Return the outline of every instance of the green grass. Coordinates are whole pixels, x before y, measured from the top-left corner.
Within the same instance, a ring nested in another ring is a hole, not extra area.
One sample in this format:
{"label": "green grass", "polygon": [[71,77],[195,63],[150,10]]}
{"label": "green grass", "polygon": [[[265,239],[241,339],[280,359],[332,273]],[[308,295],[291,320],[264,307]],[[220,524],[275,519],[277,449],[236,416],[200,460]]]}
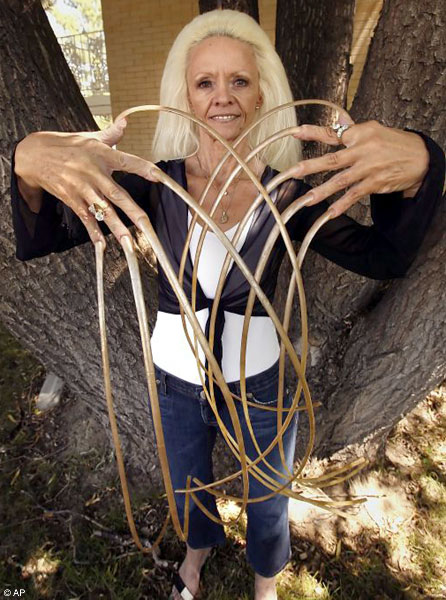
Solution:
{"label": "green grass", "polygon": [[[110,454],[109,449],[95,446],[80,455],[69,447],[69,432],[55,430],[58,411],[69,410],[72,401],[65,399],[60,407],[45,415],[36,411],[34,401],[44,378],[44,369],[0,327],[0,597],[4,587],[26,590],[25,599],[75,600],[158,600],[169,596],[171,570],[182,560],[183,548],[170,528],[162,543],[161,558],[168,561],[166,566],[157,565],[151,556],[142,556],[131,542],[115,470],[102,472],[100,467]],[[446,462],[444,442],[446,435],[446,393],[427,407],[436,417],[432,424],[416,425],[407,433],[395,432],[393,439],[410,445],[420,465],[410,471],[383,459],[373,471],[383,481],[390,471],[413,505],[414,517],[406,524],[390,533],[364,530],[353,539],[341,535],[342,548],[338,556],[327,554],[316,539],[292,538],[293,559],[278,579],[281,600],[432,600],[446,597]],[[212,553],[203,574],[203,589],[208,600],[247,600],[252,598],[253,575],[244,558],[244,521],[228,532],[228,543]],[[146,528],[150,539],[154,539],[164,519],[165,501],[155,496],[135,496],[133,503],[138,532]],[[409,557],[401,570],[395,563],[394,553],[403,546]]]}

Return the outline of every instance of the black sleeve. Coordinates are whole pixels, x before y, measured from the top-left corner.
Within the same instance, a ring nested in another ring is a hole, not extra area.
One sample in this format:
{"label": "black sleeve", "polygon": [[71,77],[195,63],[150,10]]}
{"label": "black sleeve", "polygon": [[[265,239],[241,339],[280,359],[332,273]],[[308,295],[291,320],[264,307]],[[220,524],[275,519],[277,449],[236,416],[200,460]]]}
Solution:
{"label": "black sleeve", "polygon": [[[420,134],[423,138],[430,156],[429,170],[419,190],[414,198],[404,198],[402,193],[378,194],[371,196],[371,214],[374,225],[368,226],[361,225],[346,215],[342,215],[326,223],[317,233],[310,247],[328,259],[347,269],[370,278],[385,279],[404,276],[414,259],[442,198],[445,172],[445,157],[438,145],[427,136]],[[302,240],[310,227],[329,207],[328,203],[322,202],[316,205],[302,209],[292,220],[291,234],[295,240]],[[307,191],[308,187],[299,192]]]}
{"label": "black sleeve", "polygon": [[[87,231],[76,214],[54,196],[44,191],[42,201],[42,206],[39,213],[32,212],[19,192],[15,167],[15,147],[11,162],[11,195],[13,224],[16,241],[16,255],[18,259],[24,261],[56,252],[61,252],[89,241],[89,237]],[[154,219],[158,198],[158,184],[153,184],[143,178],[133,174],[115,173],[114,178],[148,214],[150,219]],[[132,226],[131,222],[123,212],[116,208],[118,214],[126,226]],[[105,235],[111,233],[105,223],[98,223]]]}

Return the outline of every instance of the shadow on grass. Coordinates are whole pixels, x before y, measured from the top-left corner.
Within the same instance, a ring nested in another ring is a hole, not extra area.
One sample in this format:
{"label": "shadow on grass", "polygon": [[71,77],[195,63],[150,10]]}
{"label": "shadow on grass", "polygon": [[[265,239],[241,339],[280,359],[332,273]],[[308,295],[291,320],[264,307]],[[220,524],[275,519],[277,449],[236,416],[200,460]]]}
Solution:
{"label": "shadow on grass", "polygon": [[[312,545],[308,552],[308,559],[301,561],[295,554],[292,558],[290,568],[295,575],[298,581],[293,583],[297,598],[302,599],[345,600],[385,600],[389,599],[396,600],[412,598],[404,589],[408,585],[398,580],[386,565],[389,555],[389,550],[387,544],[381,542],[373,546],[366,555],[362,556],[353,551],[347,550],[342,551],[339,558],[325,555],[317,546]],[[293,542],[302,545],[302,540],[293,537]]]}

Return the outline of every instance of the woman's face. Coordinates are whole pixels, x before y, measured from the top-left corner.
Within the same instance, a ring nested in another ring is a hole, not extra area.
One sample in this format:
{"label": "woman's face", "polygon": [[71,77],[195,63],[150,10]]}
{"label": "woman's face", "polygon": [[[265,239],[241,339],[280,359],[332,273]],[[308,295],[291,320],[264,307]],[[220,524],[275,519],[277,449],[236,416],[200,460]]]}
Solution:
{"label": "woman's face", "polygon": [[235,140],[245,128],[255,120],[256,107],[261,104],[258,69],[253,49],[247,43],[227,37],[211,37],[204,40],[192,48],[190,52],[186,75],[189,101],[192,112],[198,117],[215,129],[228,141]]}

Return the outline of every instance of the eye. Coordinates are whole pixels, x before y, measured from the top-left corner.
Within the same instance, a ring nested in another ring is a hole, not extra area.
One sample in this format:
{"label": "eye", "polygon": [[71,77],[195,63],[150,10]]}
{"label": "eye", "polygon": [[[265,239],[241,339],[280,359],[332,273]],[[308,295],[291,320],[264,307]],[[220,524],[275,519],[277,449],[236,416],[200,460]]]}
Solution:
{"label": "eye", "polygon": [[242,77],[240,77],[235,79],[234,84],[238,87],[244,87],[248,85],[248,80]]}
{"label": "eye", "polygon": [[203,89],[210,87],[211,87],[212,84],[210,80],[206,79],[203,80],[199,82],[197,87]]}

